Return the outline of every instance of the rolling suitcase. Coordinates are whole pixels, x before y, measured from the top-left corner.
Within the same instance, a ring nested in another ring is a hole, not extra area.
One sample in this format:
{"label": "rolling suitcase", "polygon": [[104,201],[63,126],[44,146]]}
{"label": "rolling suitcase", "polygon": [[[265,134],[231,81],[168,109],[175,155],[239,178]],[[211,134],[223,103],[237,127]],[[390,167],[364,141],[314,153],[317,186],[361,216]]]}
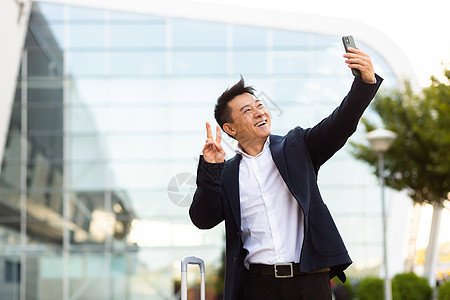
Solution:
{"label": "rolling suitcase", "polygon": [[184,257],[181,262],[181,300],[187,300],[187,269],[189,264],[194,264],[199,265],[201,276],[200,290],[200,294],[201,300],[205,300],[205,270],[204,261],[201,259],[197,257],[193,256],[187,256],[189,257]]}

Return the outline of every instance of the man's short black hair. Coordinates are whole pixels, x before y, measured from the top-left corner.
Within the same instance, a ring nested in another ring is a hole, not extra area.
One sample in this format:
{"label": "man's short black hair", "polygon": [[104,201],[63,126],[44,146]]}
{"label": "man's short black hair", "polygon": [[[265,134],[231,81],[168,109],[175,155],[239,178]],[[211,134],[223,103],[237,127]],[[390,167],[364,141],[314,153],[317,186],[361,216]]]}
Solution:
{"label": "man's short black hair", "polygon": [[[228,105],[229,102],[237,96],[247,93],[254,95],[255,89],[250,86],[246,86],[241,74],[241,79],[234,85],[226,90],[217,100],[214,111],[214,115],[217,122],[223,131],[223,125],[226,123],[232,123],[231,114],[231,109]],[[233,136],[229,135],[230,137],[234,138]]]}

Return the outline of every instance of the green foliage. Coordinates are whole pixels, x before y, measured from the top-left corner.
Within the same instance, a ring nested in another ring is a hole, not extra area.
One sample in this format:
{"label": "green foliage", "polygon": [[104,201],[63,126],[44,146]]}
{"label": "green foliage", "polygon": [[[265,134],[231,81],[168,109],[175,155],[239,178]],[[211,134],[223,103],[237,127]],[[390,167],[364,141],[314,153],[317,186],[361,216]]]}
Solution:
{"label": "green foliage", "polygon": [[360,300],[383,300],[383,281],[381,278],[373,277],[368,277],[361,280],[357,288],[357,298]]}
{"label": "green foliage", "polygon": [[450,298],[450,282],[445,282],[445,283],[441,285],[438,289],[437,299],[440,300],[449,300]]}
{"label": "green foliage", "polygon": [[392,290],[393,300],[427,300],[431,299],[432,291],[426,278],[420,277],[413,273],[403,273],[401,274],[397,274],[392,280]]}
{"label": "green foliage", "polygon": [[[432,77],[432,85],[423,89],[420,95],[414,94],[408,83],[404,92],[395,91],[376,97],[371,106],[381,118],[385,128],[397,133],[398,137],[385,155],[386,184],[390,187],[397,190],[406,190],[413,200],[420,203],[427,202],[432,202],[442,203],[450,189],[450,157],[449,152],[450,144],[450,71],[444,70],[448,83],[443,83]],[[374,174],[378,177],[377,162],[377,156],[367,145],[351,143],[353,155],[375,167]],[[375,125],[367,120],[362,120],[367,132],[375,129]]]}

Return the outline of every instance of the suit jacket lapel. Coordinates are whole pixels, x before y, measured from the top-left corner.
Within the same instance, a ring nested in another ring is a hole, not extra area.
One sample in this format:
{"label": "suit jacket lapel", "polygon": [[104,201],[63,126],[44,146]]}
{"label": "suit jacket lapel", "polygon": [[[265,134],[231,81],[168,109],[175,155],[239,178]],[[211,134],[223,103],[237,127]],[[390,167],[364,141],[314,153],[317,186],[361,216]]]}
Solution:
{"label": "suit jacket lapel", "polygon": [[241,155],[237,155],[229,161],[226,166],[223,172],[223,184],[224,190],[227,196],[231,209],[234,218],[238,229],[240,229],[241,224],[240,209],[239,181],[239,166],[241,158]]}
{"label": "suit jacket lapel", "polygon": [[[289,179],[287,168],[285,153],[283,148],[286,143],[282,140],[286,137],[271,135],[270,146],[272,157],[279,172],[286,184],[288,188],[292,194],[299,203],[303,210],[308,212],[308,204],[303,200],[308,198],[305,193],[305,189],[299,189],[298,185],[291,185]],[[298,182],[298,178],[293,178],[294,182]],[[302,172],[302,176],[306,176]],[[297,171],[301,172],[300,170]]]}
{"label": "suit jacket lapel", "polygon": [[288,174],[286,164],[285,155],[284,157],[283,147],[284,143],[282,142],[283,136],[271,135],[270,138],[270,148],[272,156],[272,157],[279,172],[288,187],[290,188]]}

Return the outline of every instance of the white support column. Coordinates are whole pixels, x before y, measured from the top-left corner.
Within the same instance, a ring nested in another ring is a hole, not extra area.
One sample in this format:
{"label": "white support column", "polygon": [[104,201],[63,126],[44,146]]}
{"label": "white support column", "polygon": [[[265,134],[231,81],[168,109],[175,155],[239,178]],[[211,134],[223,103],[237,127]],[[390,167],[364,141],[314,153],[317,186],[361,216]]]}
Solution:
{"label": "white support column", "polygon": [[433,203],[433,213],[428,246],[426,252],[425,262],[424,269],[424,274],[428,279],[429,283],[432,288],[436,288],[436,269],[439,259],[439,238],[441,219],[443,209],[443,205],[438,203]]}
{"label": "white support column", "polygon": [[12,102],[13,102],[19,69],[28,23],[31,5],[31,1],[25,0],[2,0],[0,3],[0,29],[0,41],[2,41],[0,60],[0,151],[0,159],[3,158],[6,136],[10,119]]}

